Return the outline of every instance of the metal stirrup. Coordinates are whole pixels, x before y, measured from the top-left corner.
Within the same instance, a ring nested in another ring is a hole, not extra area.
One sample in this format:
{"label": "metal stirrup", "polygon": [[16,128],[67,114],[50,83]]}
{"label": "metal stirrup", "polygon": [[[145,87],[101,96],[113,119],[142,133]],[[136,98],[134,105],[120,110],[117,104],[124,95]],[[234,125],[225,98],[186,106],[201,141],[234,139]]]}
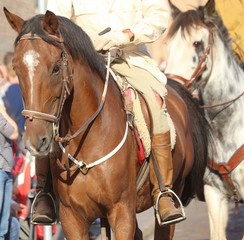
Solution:
{"label": "metal stirrup", "polygon": [[[171,189],[167,189],[164,191],[159,193],[156,201],[155,208],[154,206],[156,213],[156,217],[158,221],[159,226],[163,226],[165,225],[177,223],[186,219],[186,217],[183,205],[182,205],[181,201],[177,195]],[[160,198],[164,195],[168,195],[170,193],[175,197],[179,204],[179,208],[181,211],[182,215],[183,216],[178,218],[166,221],[163,222],[159,213],[159,202]]]}
{"label": "metal stirrup", "polygon": [[[34,206],[37,199],[40,194],[44,193],[49,196],[53,203],[54,207],[55,216],[57,216],[57,210],[54,198],[53,197],[49,192],[45,192],[41,190],[41,191],[38,192],[35,197],[34,200],[31,205],[31,212],[30,210],[31,218],[31,224],[38,225],[36,224],[40,224],[35,222],[36,221],[32,221],[32,217],[34,212]],[[53,222],[49,224],[55,224],[56,220]],[[43,225],[45,225],[44,223]]]}

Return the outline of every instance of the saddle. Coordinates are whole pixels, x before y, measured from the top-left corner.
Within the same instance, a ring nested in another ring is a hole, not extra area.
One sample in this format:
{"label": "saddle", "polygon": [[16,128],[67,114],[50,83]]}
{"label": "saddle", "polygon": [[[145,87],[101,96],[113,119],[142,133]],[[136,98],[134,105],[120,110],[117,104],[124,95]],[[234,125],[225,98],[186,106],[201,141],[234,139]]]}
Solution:
{"label": "saddle", "polygon": [[149,157],[151,150],[151,127],[152,117],[147,103],[145,99],[142,94],[129,84],[125,76],[122,76],[111,69],[110,66],[113,61],[119,58],[123,58],[123,52],[120,48],[114,47],[108,51],[99,53],[103,56],[107,63],[107,70],[109,71],[120,90],[123,97],[124,104],[124,108],[126,112],[128,122],[130,127],[133,131],[135,135],[136,140],[138,147],[138,160],[141,165],[147,157]]}
{"label": "saddle", "polygon": [[127,82],[126,78],[119,75],[115,73],[114,79],[119,87],[121,91],[123,98],[124,104],[124,108],[126,112],[128,122],[130,127],[133,131],[135,135],[136,140],[138,147],[138,159],[140,164],[142,165],[145,159],[149,157],[151,152],[151,125],[152,119],[151,115],[150,110],[146,101],[142,94],[134,88]]}

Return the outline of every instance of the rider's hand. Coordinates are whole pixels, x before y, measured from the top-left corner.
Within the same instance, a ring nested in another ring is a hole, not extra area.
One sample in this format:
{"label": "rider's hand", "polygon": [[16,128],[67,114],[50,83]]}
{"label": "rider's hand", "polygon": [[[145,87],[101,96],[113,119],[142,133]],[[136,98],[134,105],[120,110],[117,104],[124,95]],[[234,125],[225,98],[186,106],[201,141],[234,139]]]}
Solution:
{"label": "rider's hand", "polygon": [[109,50],[112,47],[118,47],[126,45],[130,43],[130,38],[128,34],[121,31],[111,31],[113,32],[109,32],[103,35],[98,37],[95,44],[95,49],[98,51],[104,50],[105,51]]}
{"label": "rider's hand", "polygon": [[20,203],[12,202],[11,205],[11,216],[18,217],[25,208],[26,210],[26,206],[25,205]]}

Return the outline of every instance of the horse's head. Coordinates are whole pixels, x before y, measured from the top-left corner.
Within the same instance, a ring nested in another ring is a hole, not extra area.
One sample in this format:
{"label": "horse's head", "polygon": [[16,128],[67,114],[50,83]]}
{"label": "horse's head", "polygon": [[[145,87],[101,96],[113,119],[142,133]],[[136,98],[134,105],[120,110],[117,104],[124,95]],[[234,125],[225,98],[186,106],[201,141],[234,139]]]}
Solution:
{"label": "horse's head", "polygon": [[180,12],[173,9],[174,19],[169,29],[166,37],[167,45],[167,61],[166,67],[164,71],[168,76],[185,83],[186,87],[190,81],[195,81],[200,78],[206,79],[210,73],[212,64],[211,53],[213,41],[213,35],[211,27],[211,24],[205,24],[206,14],[212,13],[209,8],[206,9],[201,7],[197,10],[191,10],[187,12]]}
{"label": "horse's head", "polygon": [[54,125],[58,122],[64,102],[70,92],[71,86],[71,59],[65,50],[62,37],[59,30],[59,26],[58,17],[48,10],[45,15],[39,15],[27,21],[14,14],[10,13],[5,7],[4,12],[11,27],[19,34],[15,43],[15,52],[13,62],[13,66],[18,76],[25,108],[23,112],[26,118],[26,130],[24,135],[24,139],[27,149],[34,155],[47,155],[52,145]]}

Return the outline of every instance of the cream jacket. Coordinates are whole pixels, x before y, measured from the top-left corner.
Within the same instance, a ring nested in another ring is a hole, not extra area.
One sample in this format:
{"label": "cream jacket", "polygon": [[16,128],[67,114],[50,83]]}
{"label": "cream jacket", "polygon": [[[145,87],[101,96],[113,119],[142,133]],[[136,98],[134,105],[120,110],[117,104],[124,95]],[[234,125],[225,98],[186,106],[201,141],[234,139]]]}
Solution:
{"label": "cream jacket", "polygon": [[170,10],[168,0],[49,0],[48,2],[47,9],[53,12],[57,15],[61,15],[73,20],[77,24],[89,35],[92,40],[97,34],[108,27],[112,29],[111,31],[121,31],[125,29],[130,29],[134,34],[134,40],[129,46],[124,48],[124,54],[127,61],[130,64],[147,69],[159,80],[164,83],[166,83],[166,78],[157,67],[157,63],[149,57],[148,57],[146,53],[142,51],[142,44],[152,42],[159,38],[166,28],[170,17]]}

